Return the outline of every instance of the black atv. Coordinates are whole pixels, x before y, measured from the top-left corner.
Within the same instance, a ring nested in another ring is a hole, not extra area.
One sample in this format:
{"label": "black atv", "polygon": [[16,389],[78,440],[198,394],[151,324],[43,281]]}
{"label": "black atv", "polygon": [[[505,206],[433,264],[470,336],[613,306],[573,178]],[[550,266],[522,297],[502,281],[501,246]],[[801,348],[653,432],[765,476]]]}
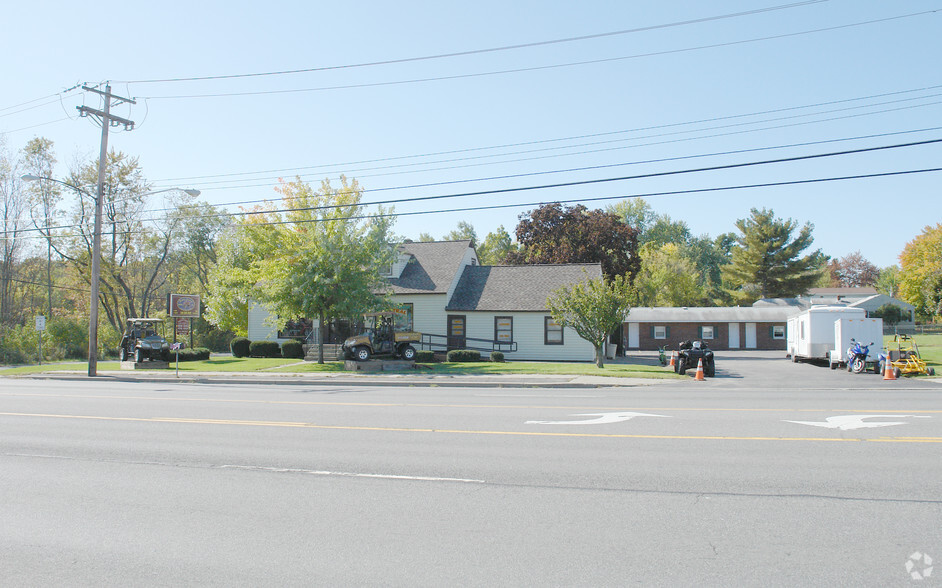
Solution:
{"label": "black atv", "polygon": [[675,362],[675,372],[683,376],[688,369],[696,369],[700,360],[702,359],[704,375],[708,377],[715,377],[715,364],[713,351],[709,349],[706,343],[700,340],[687,340],[680,342],[678,356]]}

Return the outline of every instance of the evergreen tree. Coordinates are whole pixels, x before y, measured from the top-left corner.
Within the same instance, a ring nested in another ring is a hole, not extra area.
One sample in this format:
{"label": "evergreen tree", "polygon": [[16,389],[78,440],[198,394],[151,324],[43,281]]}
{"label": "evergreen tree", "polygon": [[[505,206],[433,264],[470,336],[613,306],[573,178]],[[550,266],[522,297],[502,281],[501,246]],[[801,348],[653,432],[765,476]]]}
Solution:
{"label": "evergreen tree", "polygon": [[802,252],[811,247],[813,226],[808,222],[793,236],[798,226],[798,221],[777,219],[771,209],[752,209],[749,218],[737,220],[736,225],[740,232],[731,251],[731,263],[722,267],[722,273],[731,295],[738,302],[747,304],[761,298],[794,297],[803,294],[819,280],[825,269],[826,258],[819,249],[801,257]]}

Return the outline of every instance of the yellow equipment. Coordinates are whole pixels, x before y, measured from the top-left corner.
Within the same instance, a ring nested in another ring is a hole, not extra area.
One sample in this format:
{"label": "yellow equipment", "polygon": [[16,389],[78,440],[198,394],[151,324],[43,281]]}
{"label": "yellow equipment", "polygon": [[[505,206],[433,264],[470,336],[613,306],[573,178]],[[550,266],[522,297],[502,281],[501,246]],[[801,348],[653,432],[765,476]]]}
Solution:
{"label": "yellow equipment", "polygon": [[[935,372],[934,368],[927,365],[925,361],[920,357],[918,347],[915,341],[908,335],[903,334],[894,336],[895,349],[888,348],[888,357],[890,364],[894,371],[894,375],[898,377],[903,374],[908,375],[925,375],[934,376]],[[881,362],[881,372],[885,370],[885,364]]]}

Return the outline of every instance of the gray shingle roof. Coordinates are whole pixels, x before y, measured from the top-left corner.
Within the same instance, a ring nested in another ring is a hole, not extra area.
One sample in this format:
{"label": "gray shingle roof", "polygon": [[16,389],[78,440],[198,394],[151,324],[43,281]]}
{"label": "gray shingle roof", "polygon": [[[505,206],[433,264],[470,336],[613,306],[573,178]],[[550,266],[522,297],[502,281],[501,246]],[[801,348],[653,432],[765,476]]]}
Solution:
{"label": "gray shingle roof", "polygon": [[420,242],[406,243],[401,246],[402,251],[413,256],[399,278],[388,280],[393,293],[399,294],[432,293],[446,293],[460,267],[461,262],[471,243],[470,239],[459,241],[433,242]]}
{"label": "gray shingle roof", "polygon": [[485,266],[469,266],[465,268],[452,299],[445,309],[449,311],[546,311],[546,298],[557,288],[584,280],[601,277],[601,264],[564,264],[557,265]]}
{"label": "gray shingle roof", "polygon": [[802,312],[800,308],[789,306],[769,306],[765,307],[641,307],[631,308],[625,322],[700,323],[723,322],[779,322],[784,323],[789,317]]}

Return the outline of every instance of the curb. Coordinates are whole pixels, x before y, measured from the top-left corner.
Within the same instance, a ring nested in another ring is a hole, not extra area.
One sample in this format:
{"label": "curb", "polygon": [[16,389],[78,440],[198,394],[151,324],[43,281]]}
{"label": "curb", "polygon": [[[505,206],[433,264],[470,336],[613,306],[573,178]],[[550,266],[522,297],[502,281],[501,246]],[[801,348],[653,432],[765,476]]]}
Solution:
{"label": "curb", "polygon": [[[592,389],[616,387],[636,387],[656,384],[658,380],[631,379],[628,383],[625,378],[613,378],[612,383],[596,382],[582,382],[572,381],[581,376],[574,376],[572,380],[540,382],[526,379],[520,380],[498,380],[482,381],[446,379],[379,379],[383,376],[364,376],[353,378],[332,378],[310,379],[306,376],[270,375],[259,377],[234,376],[230,377],[204,374],[188,374],[183,376],[146,374],[134,375],[111,372],[102,372],[94,380],[104,381],[125,382],[210,384],[251,385],[290,385],[373,386],[483,388],[545,388],[568,389]],[[69,373],[47,373],[7,377],[21,379],[69,381],[89,381],[89,376]]]}

